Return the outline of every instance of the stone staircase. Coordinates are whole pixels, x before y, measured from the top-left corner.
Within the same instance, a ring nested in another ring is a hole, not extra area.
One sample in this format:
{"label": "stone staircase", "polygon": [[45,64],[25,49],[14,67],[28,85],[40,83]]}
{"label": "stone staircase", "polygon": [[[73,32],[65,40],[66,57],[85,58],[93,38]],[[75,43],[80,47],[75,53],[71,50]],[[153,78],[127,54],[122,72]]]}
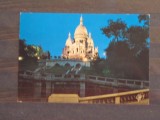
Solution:
{"label": "stone staircase", "polygon": [[43,66],[39,67],[35,70],[34,69],[33,73],[40,73],[38,72],[42,71],[46,69],[46,66]]}
{"label": "stone staircase", "polygon": [[71,68],[72,69],[67,70],[66,74],[65,72],[66,75],[71,74],[77,75],[80,71],[82,68],[83,67],[77,68],[75,66]]}

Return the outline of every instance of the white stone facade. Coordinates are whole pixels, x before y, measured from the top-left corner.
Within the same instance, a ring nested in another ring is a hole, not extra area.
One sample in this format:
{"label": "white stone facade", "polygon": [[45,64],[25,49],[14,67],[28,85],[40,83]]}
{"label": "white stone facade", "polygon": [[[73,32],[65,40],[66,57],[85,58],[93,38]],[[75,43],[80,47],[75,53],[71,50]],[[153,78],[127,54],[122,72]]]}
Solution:
{"label": "white stone facade", "polygon": [[92,60],[96,59],[98,56],[98,48],[96,47],[94,47],[94,43],[92,37],[91,38],[91,33],[89,33],[89,36],[86,28],[83,24],[83,20],[82,15],[80,19],[80,23],[77,27],[74,34],[74,40],[72,40],[71,35],[69,32],[68,39],[66,41],[65,47],[64,47],[62,55],[63,58],[68,59],[85,60],[85,61]]}

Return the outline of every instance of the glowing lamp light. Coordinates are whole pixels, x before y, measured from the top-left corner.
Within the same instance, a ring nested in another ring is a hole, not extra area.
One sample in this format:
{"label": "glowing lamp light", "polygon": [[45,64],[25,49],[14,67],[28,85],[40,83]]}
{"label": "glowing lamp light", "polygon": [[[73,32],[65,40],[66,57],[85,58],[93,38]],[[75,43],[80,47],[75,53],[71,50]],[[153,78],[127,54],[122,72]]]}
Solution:
{"label": "glowing lamp light", "polygon": [[41,57],[37,57],[38,61],[40,58]]}
{"label": "glowing lamp light", "polygon": [[19,61],[22,61],[23,59],[22,55],[21,57],[20,55],[18,58]]}
{"label": "glowing lamp light", "polygon": [[86,62],[87,62],[87,58],[84,58],[83,61]]}
{"label": "glowing lamp light", "polygon": [[106,56],[106,53],[104,51],[103,56]]}
{"label": "glowing lamp light", "polygon": [[85,58],[83,60],[85,64],[85,68],[87,66],[87,62],[88,60],[89,59]]}
{"label": "glowing lamp light", "polygon": [[38,56],[37,52],[35,55],[36,56]]}

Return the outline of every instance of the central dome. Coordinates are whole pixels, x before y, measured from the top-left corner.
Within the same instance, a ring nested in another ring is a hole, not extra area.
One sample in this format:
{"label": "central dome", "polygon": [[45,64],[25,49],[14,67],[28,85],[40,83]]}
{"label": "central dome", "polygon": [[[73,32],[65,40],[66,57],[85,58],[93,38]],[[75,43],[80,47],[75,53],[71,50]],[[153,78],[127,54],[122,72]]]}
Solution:
{"label": "central dome", "polygon": [[86,27],[82,25],[81,25],[77,26],[77,27],[75,31],[75,35],[88,35],[88,33]]}
{"label": "central dome", "polygon": [[81,15],[80,22],[80,23],[77,27],[74,34],[75,38],[78,37],[87,37],[88,35],[87,29],[86,28],[83,24],[83,19]]}

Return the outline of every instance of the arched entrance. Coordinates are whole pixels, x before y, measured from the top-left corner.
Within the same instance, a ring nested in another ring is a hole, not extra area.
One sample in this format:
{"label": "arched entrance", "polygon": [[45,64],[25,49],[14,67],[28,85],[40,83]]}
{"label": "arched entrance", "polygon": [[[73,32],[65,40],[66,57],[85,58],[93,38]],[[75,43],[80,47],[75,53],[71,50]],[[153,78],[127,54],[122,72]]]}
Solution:
{"label": "arched entrance", "polygon": [[68,62],[67,64],[66,62],[65,67],[71,67],[71,66]]}
{"label": "arched entrance", "polygon": [[60,67],[60,64],[57,63],[53,66],[57,67]]}
{"label": "arched entrance", "polygon": [[78,63],[77,65],[76,63],[76,68],[80,68],[81,66],[82,65]]}

